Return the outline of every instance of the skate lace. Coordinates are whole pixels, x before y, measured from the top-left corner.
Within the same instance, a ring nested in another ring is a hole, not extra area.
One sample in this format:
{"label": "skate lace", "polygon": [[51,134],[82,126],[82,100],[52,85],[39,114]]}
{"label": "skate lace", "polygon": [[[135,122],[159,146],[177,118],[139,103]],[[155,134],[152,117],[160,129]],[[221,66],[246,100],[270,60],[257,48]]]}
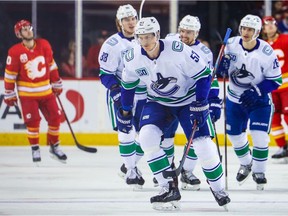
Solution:
{"label": "skate lace", "polygon": [[165,193],[169,192],[169,184],[166,185],[168,186],[163,186],[160,190],[159,195],[165,194]]}
{"label": "skate lace", "polygon": [[190,171],[185,171],[185,173],[186,177],[190,180],[194,180],[197,179],[195,175]]}
{"label": "skate lace", "polygon": [[227,193],[223,190],[220,191],[216,191],[218,192],[214,191],[214,195],[218,198],[216,199],[220,199],[224,197],[228,196],[228,193]]}
{"label": "skate lace", "polygon": [[53,147],[52,147],[55,154],[60,155],[58,156],[63,156],[64,154],[58,145]]}
{"label": "skate lace", "polygon": [[38,150],[32,150],[32,157],[35,158],[40,158],[40,149],[36,149]]}
{"label": "skate lace", "polygon": [[246,165],[240,165],[240,167],[238,173],[245,175],[248,173],[249,173],[249,171],[252,165],[252,161],[250,164]]}
{"label": "skate lace", "polygon": [[135,172],[137,177],[140,178],[142,177],[142,174],[140,170],[136,167],[135,168]]}
{"label": "skate lace", "polygon": [[127,172],[125,176],[125,179],[129,178],[130,179],[135,179],[137,175],[137,173],[136,168],[132,168],[134,169],[127,169]]}
{"label": "skate lace", "polygon": [[280,147],[276,153],[275,152],[276,155],[281,154],[284,152],[284,148],[282,146],[281,149]]}
{"label": "skate lace", "polygon": [[256,179],[264,179],[265,178],[265,174],[263,173],[254,173]]}

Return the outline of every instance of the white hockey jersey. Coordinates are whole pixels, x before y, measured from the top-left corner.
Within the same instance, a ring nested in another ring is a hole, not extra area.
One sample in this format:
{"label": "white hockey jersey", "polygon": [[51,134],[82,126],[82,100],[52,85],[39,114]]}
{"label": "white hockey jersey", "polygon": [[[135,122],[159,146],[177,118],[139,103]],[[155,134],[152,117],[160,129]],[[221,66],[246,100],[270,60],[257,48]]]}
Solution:
{"label": "white hockey jersey", "polygon": [[[128,50],[130,50],[137,42],[133,39],[135,38],[129,39],[124,37],[123,34],[118,32],[109,37],[103,44],[100,50],[98,59],[100,66],[100,74],[108,74],[115,75],[120,82],[121,82],[122,78],[122,73],[124,66],[123,60],[124,56]],[[139,99],[145,99],[146,97],[146,88],[141,82],[137,87],[136,92],[136,96],[137,94]]]}
{"label": "white hockey jersey", "polygon": [[195,98],[196,81],[204,77],[208,77],[211,72],[206,66],[206,64],[196,52],[183,43],[178,41],[170,41],[165,39],[159,41],[160,47],[160,55],[155,59],[150,59],[146,54],[144,50],[138,45],[129,50],[125,56],[124,61],[125,67],[122,76],[122,86],[127,90],[135,88],[141,80],[146,85],[148,93],[148,99],[167,106],[180,106],[190,104]]}
{"label": "white hockey jersey", "polygon": [[260,39],[257,39],[257,44],[253,50],[247,50],[243,48],[242,44],[242,40],[240,36],[236,36],[229,39],[224,52],[231,55],[231,61],[228,73],[229,75],[228,96],[229,100],[239,104],[240,95],[246,90],[250,88],[254,85],[261,83],[265,79],[274,81],[281,85],[281,71],[278,60],[271,46],[266,42]]}
{"label": "white hockey jersey", "polygon": [[135,43],[135,40],[130,40],[122,36],[121,33],[116,33],[109,37],[103,44],[100,50],[98,60],[100,65],[100,69],[102,73],[115,75],[121,80],[123,68],[124,68],[123,59],[124,56],[127,51],[132,48]]}
{"label": "white hockey jersey", "polygon": [[[207,64],[211,71],[213,70],[213,54],[210,49],[198,40],[196,40],[194,44],[190,46],[189,47],[202,56],[204,60]],[[170,33],[164,38],[168,40],[173,40],[180,41],[180,34],[178,33]]]}

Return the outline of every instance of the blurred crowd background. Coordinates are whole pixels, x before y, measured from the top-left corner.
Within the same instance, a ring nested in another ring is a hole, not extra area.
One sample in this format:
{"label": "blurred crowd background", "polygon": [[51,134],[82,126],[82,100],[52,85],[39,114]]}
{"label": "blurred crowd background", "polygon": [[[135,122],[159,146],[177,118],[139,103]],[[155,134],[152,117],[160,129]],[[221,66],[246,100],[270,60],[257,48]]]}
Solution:
{"label": "blurred crowd background", "polygon": [[[178,21],[188,14],[199,17],[201,24],[199,39],[207,42],[216,58],[221,44],[221,37],[225,34],[227,27],[231,27],[233,31],[232,35],[237,35],[239,23],[242,17],[249,13],[262,17],[265,15],[264,7],[265,1],[184,1],[178,0]],[[45,1],[37,0],[37,27],[37,37],[42,37],[47,39],[51,44],[54,51],[54,57],[58,65],[62,77],[75,77],[75,50],[76,46],[75,41],[76,5],[76,1]],[[83,11],[82,22],[83,27],[82,38],[82,77],[87,78],[95,78],[99,76],[98,52],[102,44],[108,37],[116,32],[115,18],[117,9],[121,5],[129,3],[139,11],[141,1],[107,1],[91,0],[82,2]],[[32,21],[32,1],[0,1],[0,77],[3,77],[8,49],[14,44],[19,42],[14,34],[14,24],[21,19],[26,19]],[[155,16],[158,20],[161,26],[161,37],[165,37],[169,33],[170,12],[170,1],[161,0],[157,1],[153,0],[146,0],[143,10],[143,16]],[[282,32],[288,33],[288,0],[271,1],[271,7],[272,15],[277,19],[279,26],[283,26]]]}

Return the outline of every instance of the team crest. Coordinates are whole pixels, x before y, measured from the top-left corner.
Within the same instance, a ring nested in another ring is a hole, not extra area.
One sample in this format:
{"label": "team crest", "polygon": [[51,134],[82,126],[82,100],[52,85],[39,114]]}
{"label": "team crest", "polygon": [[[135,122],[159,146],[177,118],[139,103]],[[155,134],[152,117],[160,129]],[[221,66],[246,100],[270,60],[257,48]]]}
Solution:
{"label": "team crest", "polygon": [[236,85],[243,88],[246,88],[251,86],[251,82],[255,79],[255,76],[250,72],[246,70],[246,65],[244,64],[243,63],[240,69],[238,69],[238,68],[231,73],[231,81]]}
{"label": "team crest", "polygon": [[159,95],[164,96],[170,96],[174,94],[178,91],[180,87],[176,84],[175,83],[177,82],[177,78],[173,77],[163,77],[161,73],[157,73],[157,81],[152,81],[151,88],[154,91]]}
{"label": "team crest", "polygon": [[28,61],[28,57],[26,53],[22,54],[20,56],[20,62],[22,63],[26,63]]}

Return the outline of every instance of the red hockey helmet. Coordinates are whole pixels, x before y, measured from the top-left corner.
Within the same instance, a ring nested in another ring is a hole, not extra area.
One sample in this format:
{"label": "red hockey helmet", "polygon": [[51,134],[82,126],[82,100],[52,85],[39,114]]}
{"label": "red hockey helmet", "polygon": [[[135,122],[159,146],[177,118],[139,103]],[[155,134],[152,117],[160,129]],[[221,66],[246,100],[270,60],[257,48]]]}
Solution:
{"label": "red hockey helmet", "polygon": [[276,19],[274,17],[270,16],[266,16],[262,18],[262,24],[264,25],[269,23],[267,22],[271,22],[276,25],[277,25]]}
{"label": "red hockey helmet", "polygon": [[17,22],[14,27],[14,31],[17,38],[20,38],[20,32],[23,27],[28,26],[32,26],[30,22],[26,20],[21,20]]}

